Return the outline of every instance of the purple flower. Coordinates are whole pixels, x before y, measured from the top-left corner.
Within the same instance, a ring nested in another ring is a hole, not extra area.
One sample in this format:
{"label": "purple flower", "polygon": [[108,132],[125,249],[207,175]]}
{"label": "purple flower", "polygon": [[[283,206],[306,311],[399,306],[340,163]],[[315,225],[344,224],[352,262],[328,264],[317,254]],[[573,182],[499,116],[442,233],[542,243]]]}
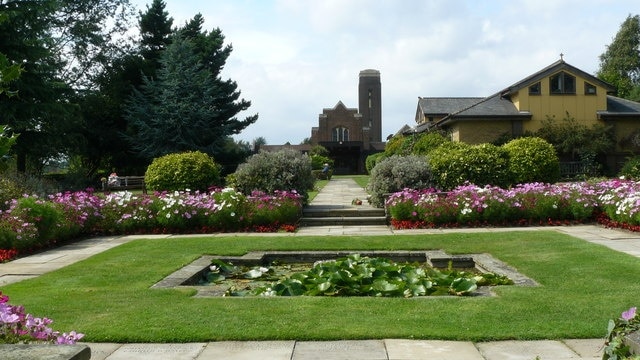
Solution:
{"label": "purple flower", "polygon": [[636,307],[631,307],[629,310],[625,311],[621,314],[621,318],[624,320],[628,321],[632,319],[636,316]]}

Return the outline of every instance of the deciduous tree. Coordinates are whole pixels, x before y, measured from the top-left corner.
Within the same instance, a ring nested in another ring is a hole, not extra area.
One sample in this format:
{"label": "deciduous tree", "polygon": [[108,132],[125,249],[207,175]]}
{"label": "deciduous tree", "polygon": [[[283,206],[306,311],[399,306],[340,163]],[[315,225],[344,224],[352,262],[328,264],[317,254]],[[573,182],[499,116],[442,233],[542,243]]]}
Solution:
{"label": "deciduous tree", "polygon": [[621,25],[620,29],[614,38],[611,44],[607,46],[606,50],[600,57],[600,67],[597,73],[599,78],[610,83],[616,87],[618,96],[629,100],[640,101],[640,15],[633,16],[629,15]]}

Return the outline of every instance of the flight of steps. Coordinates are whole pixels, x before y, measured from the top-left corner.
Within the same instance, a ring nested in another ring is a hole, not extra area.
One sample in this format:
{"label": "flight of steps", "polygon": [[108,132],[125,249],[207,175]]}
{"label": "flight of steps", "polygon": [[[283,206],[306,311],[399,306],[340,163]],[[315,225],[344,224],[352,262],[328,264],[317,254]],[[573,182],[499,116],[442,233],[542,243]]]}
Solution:
{"label": "flight of steps", "polygon": [[300,226],[354,226],[377,225],[388,225],[384,209],[370,208],[371,207],[361,208],[356,208],[332,209],[321,209],[307,208],[303,209],[303,216],[300,221]]}

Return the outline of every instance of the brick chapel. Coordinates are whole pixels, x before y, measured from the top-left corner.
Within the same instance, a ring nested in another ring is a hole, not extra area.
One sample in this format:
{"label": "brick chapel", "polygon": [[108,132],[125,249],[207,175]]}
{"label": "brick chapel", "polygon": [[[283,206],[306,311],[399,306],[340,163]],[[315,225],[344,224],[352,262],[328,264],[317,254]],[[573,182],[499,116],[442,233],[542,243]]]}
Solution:
{"label": "brick chapel", "polygon": [[330,158],[334,160],[334,174],[366,174],[365,161],[370,154],[384,151],[385,144],[382,140],[382,100],[380,74],[378,70],[369,69],[359,72],[358,99],[358,108],[348,108],[340,101],[332,108],[324,108],[318,119],[318,126],[312,128],[311,135],[311,145],[320,145],[328,149]]}

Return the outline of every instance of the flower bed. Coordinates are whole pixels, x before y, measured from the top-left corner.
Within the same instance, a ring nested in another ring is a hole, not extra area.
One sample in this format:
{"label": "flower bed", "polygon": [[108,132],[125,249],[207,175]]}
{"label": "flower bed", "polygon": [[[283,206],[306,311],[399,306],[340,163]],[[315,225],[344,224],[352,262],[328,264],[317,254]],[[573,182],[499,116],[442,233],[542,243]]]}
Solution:
{"label": "flower bed", "polygon": [[533,183],[519,185],[509,189],[490,186],[481,187],[470,184],[458,187],[447,193],[441,193],[434,189],[420,190],[407,189],[393,194],[385,202],[393,227],[403,229],[414,228],[474,226],[563,225],[597,220],[606,225],[624,227],[631,230],[640,228],[640,182],[617,180],[608,181],[553,184]]}
{"label": "flower bed", "polygon": [[98,234],[177,233],[205,233],[239,231],[254,232],[294,231],[302,210],[302,197],[295,192],[278,191],[271,195],[257,192],[248,197],[232,189],[226,188],[203,192],[166,192],[149,195],[136,195],[128,191],[110,193],[104,197],[91,191],[60,193],[51,196],[47,199],[29,196],[13,200],[6,211],[0,211],[0,261],[9,260],[17,256],[83,236]]}
{"label": "flower bed", "polygon": [[66,344],[73,345],[85,335],[74,331],[67,333],[62,333],[55,331],[49,326],[53,320],[46,318],[38,318],[26,313],[24,307],[8,304],[9,298],[0,291],[0,343],[7,344],[22,344],[31,343],[44,344],[48,343],[53,344]]}

